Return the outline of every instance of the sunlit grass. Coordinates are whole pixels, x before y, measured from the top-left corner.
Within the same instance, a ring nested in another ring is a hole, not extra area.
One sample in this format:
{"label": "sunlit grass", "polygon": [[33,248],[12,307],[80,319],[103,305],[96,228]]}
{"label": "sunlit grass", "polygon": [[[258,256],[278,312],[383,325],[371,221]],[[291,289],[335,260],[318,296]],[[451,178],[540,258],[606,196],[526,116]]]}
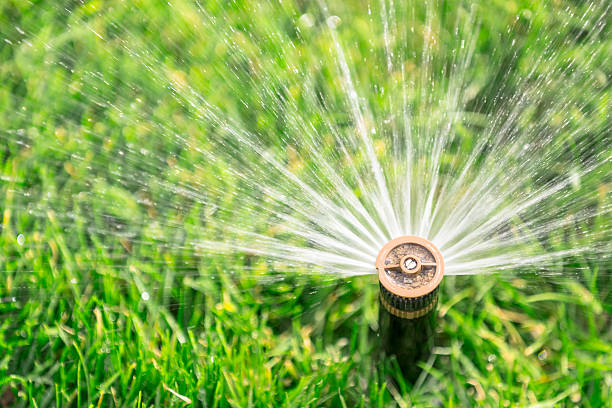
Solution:
{"label": "sunlit grass", "polygon": [[[207,235],[222,239],[227,232],[207,223],[216,211],[194,199],[171,194],[161,183],[225,188],[226,211],[238,183],[220,163],[208,163],[191,147],[206,143],[206,131],[193,122],[193,114],[168,93],[186,81],[209,94],[211,101],[273,141],[282,125],[270,112],[244,108],[260,98],[255,90],[209,61],[224,54],[222,38],[188,38],[190,23],[197,23],[197,7],[187,2],[175,2],[179,12],[170,13],[167,4],[140,1],[135,12],[112,1],[73,5],[70,14],[53,1],[32,7],[20,2],[0,2],[0,380],[0,408],[16,406],[204,406],[208,407],[283,406],[539,406],[604,406],[610,403],[612,380],[612,342],[609,262],[579,257],[564,260],[559,276],[518,275],[512,276],[446,277],[441,292],[437,346],[431,360],[422,364],[426,373],[414,386],[403,382],[393,361],[379,361],[377,351],[378,287],[374,275],[342,280],[333,276],[279,273],[286,266],[245,254],[210,256],[183,244]],[[567,241],[563,229],[551,232],[545,247],[551,252],[589,245],[589,235],[609,232],[609,167],[582,181],[599,188],[591,209],[603,214],[581,225],[584,242]],[[546,21],[546,8],[517,1],[499,1],[483,14],[480,53],[503,48],[506,39],[486,34],[499,32],[498,10],[530,8]],[[333,89],[332,61],[325,39],[313,38],[323,56],[293,54],[305,65],[322,60],[321,76]],[[210,5],[211,14],[223,16],[226,24],[245,25],[249,18],[244,4]],[[147,49],[163,64],[151,71],[166,77],[144,75],[138,60],[127,51]],[[259,27],[275,28],[292,24],[291,13],[268,14]],[[473,67],[490,89],[498,85],[484,58]],[[354,41],[364,47],[348,51],[368,53],[367,33],[356,23]],[[363,83],[384,81],[384,71],[368,65]],[[123,173],[126,169],[151,180],[147,190]],[[530,55],[524,55],[513,68],[518,75],[529,68]],[[601,124],[609,120],[610,104],[606,98],[599,107]],[[287,3],[287,9],[314,13],[318,6]],[[574,112],[575,127],[594,127],[578,112]],[[267,73],[281,83],[292,72],[280,70]],[[186,139],[155,138],[167,131],[160,123]],[[465,141],[475,137],[470,129],[462,129]],[[264,55],[278,54],[264,46]],[[131,48],[125,48],[122,39],[129,39]]]}

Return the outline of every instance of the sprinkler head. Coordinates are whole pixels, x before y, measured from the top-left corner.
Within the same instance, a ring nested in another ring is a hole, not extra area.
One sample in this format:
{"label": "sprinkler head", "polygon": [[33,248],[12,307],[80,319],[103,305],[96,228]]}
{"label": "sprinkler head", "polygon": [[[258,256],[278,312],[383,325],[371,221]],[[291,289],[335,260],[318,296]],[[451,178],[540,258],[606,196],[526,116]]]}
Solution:
{"label": "sprinkler head", "polygon": [[404,236],[389,241],[380,251],[376,261],[380,284],[381,302],[388,312],[398,317],[411,319],[423,316],[433,309],[437,300],[437,290],[443,276],[444,266],[442,255],[435,245],[426,239],[415,236]]}

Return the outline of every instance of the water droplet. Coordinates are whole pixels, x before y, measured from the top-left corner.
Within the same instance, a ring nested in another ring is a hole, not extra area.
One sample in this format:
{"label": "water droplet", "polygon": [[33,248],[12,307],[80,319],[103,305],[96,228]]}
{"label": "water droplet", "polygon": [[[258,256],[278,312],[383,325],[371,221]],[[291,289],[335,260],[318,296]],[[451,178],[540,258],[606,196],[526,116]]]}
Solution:
{"label": "water droplet", "polygon": [[546,350],[542,350],[538,355],[538,359],[542,361],[546,359],[547,357],[547,352]]}
{"label": "water droplet", "polygon": [[149,293],[145,291],[146,292],[142,292],[141,297],[144,301],[148,301],[150,298],[150,297]]}
{"label": "water droplet", "polygon": [[338,16],[331,16],[327,18],[326,22],[329,28],[334,29],[340,24],[341,20]]}
{"label": "water droplet", "polygon": [[23,246],[25,242],[25,236],[23,234],[19,234],[17,237],[17,243],[21,246]]}
{"label": "water droplet", "polygon": [[305,13],[307,14],[303,14],[299,19],[299,21],[303,26],[308,27],[312,27],[314,24],[314,17],[309,13]]}

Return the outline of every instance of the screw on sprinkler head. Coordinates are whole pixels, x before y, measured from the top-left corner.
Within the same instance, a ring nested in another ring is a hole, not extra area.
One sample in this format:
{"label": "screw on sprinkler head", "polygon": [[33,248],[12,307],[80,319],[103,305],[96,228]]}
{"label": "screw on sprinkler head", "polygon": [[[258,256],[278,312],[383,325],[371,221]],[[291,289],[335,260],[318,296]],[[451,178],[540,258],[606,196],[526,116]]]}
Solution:
{"label": "screw on sprinkler head", "polygon": [[422,297],[436,290],[442,279],[444,271],[444,262],[441,254],[434,244],[427,240],[416,236],[404,236],[389,241],[380,251],[376,261],[376,265],[379,276],[379,280],[384,289],[399,297],[412,299]]}
{"label": "screw on sprinkler head", "polygon": [[387,355],[394,355],[397,359],[404,376],[409,381],[416,380],[421,370],[418,366],[418,361],[426,359],[432,349],[438,288],[443,277],[444,269],[444,262],[441,254],[434,244],[423,238],[412,236],[403,236],[390,241],[382,248],[377,258],[376,265],[378,271],[380,287],[380,299],[379,328],[381,335],[383,350]]}

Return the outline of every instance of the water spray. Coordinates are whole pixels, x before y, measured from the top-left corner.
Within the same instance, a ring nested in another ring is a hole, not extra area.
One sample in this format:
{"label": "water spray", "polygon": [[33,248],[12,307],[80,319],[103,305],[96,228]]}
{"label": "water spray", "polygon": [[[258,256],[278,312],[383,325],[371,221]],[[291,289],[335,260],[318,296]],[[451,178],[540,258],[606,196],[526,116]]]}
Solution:
{"label": "water spray", "polygon": [[435,318],[439,286],[443,277],[444,265],[442,255],[435,245],[426,239],[414,236],[404,236],[389,241],[380,251],[376,261],[379,278],[380,291],[379,331],[382,341],[382,347],[385,354],[395,356],[406,380],[415,381],[421,371],[417,363],[428,358],[433,345]]}

